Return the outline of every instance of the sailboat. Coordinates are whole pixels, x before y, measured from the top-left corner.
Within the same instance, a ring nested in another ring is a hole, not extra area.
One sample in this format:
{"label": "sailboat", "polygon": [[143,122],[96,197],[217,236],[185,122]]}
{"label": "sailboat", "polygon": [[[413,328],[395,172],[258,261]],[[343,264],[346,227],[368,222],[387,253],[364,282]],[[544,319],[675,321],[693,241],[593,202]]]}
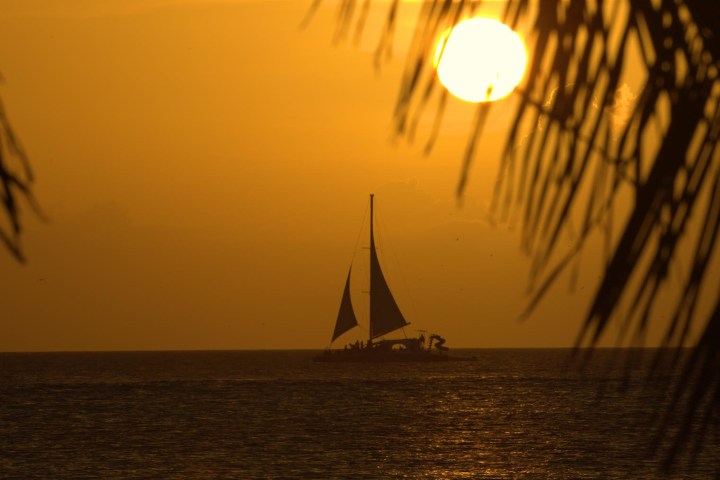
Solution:
{"label": "sailboat", "polygon": [[[328,362],[397,362],[474,360],[474,357],[457,357],[447,354],[448,347],[444,345],[445,339],[436,334],[432,334],[426,339],[423,333],[417,338],[384,339],[384,336],[402,329],[409,324],[396,302],[384,276],[378,258],[374,232],[374,195],[370,193],[370,238],[369,257],[370,267],[369,290],[370,305],[369,312],[369,335],[366,343],[358,341],[341,349],[329,348],[314,358],[315,361]],[[353,305],[350,287],[352,268],[351,264],[347,277],[330,345],[341,335],[359,326]]]}

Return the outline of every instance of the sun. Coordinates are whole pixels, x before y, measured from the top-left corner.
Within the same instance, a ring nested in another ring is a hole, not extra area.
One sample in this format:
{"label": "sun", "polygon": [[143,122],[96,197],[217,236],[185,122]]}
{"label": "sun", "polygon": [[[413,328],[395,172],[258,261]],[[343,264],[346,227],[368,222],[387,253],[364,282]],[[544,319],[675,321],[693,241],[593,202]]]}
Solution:
{"label": "sun", "polygon": [[488,18],[472,18],[459,23],[440,38],[435,51],[435,63],[440,82],[455,96],[469,102],[481,102],[498,100],[509,95],[522,79],[526,68],[527,56],[524,44],[520,37],[506,25],[497,20]]}

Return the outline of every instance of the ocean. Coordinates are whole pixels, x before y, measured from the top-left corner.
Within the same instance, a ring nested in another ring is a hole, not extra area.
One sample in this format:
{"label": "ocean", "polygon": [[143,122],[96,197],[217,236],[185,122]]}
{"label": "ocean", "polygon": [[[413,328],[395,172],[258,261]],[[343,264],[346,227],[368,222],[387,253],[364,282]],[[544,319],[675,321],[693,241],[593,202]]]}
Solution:
{"label": "ocean", "polygon": [[705,439],[705,449],[692,461],[685,456],[669,475],[659,472],[660,459],[648,447],[669,392],[665,385],[677,375],[667,371],[648,380],[646,363],[635,360],[630,368],[618,359],[627,353],[600,349],[582,370],[567,350],[456,350],[457,355],[476,355],[477,362],[401,364],[329,364],[312,362],[312,351],[237,351],[78,353],[0,353],[0,479],[551,479],[705,479],[718,477],[720,442],[716,423]]}

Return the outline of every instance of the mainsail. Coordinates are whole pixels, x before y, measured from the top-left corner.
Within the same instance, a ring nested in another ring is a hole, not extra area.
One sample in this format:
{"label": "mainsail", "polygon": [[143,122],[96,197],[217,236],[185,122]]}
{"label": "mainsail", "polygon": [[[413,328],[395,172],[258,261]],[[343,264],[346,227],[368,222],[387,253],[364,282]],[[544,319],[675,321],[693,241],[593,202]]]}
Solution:
{"label": "mainsail", "polygon": [[383,275],[379,262],[376,250],[373,227],[373,195],[371,195],[370,220],[370,338],[373,339],[408,325],[395,300]]}
{"label": "mainsail", "polygon": [[334,331],[333,336],[331,341],[334,341],[338,337],[358,324],[352,305],[350,293],[350,283],[352,267],[351,267],[347,277],[347,279]]}

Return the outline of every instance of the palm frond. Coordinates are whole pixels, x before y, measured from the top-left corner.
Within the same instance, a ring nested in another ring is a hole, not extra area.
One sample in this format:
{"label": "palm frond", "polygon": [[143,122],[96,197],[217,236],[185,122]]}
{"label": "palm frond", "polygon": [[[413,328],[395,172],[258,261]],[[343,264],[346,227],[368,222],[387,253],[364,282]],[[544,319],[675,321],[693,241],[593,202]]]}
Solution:
{"label": "palm frond", "polygon": [[28,158],[18,138],[13,131],[4,107],[0,101],[0,200],[2,204],[0,208],[4,217],[0,222],[0,243],[19,261],[23,263],[24,259],[20,241],[22,231],[20,199],[22,199],[35,210],[39,212],[31,187],[34,179]]}

